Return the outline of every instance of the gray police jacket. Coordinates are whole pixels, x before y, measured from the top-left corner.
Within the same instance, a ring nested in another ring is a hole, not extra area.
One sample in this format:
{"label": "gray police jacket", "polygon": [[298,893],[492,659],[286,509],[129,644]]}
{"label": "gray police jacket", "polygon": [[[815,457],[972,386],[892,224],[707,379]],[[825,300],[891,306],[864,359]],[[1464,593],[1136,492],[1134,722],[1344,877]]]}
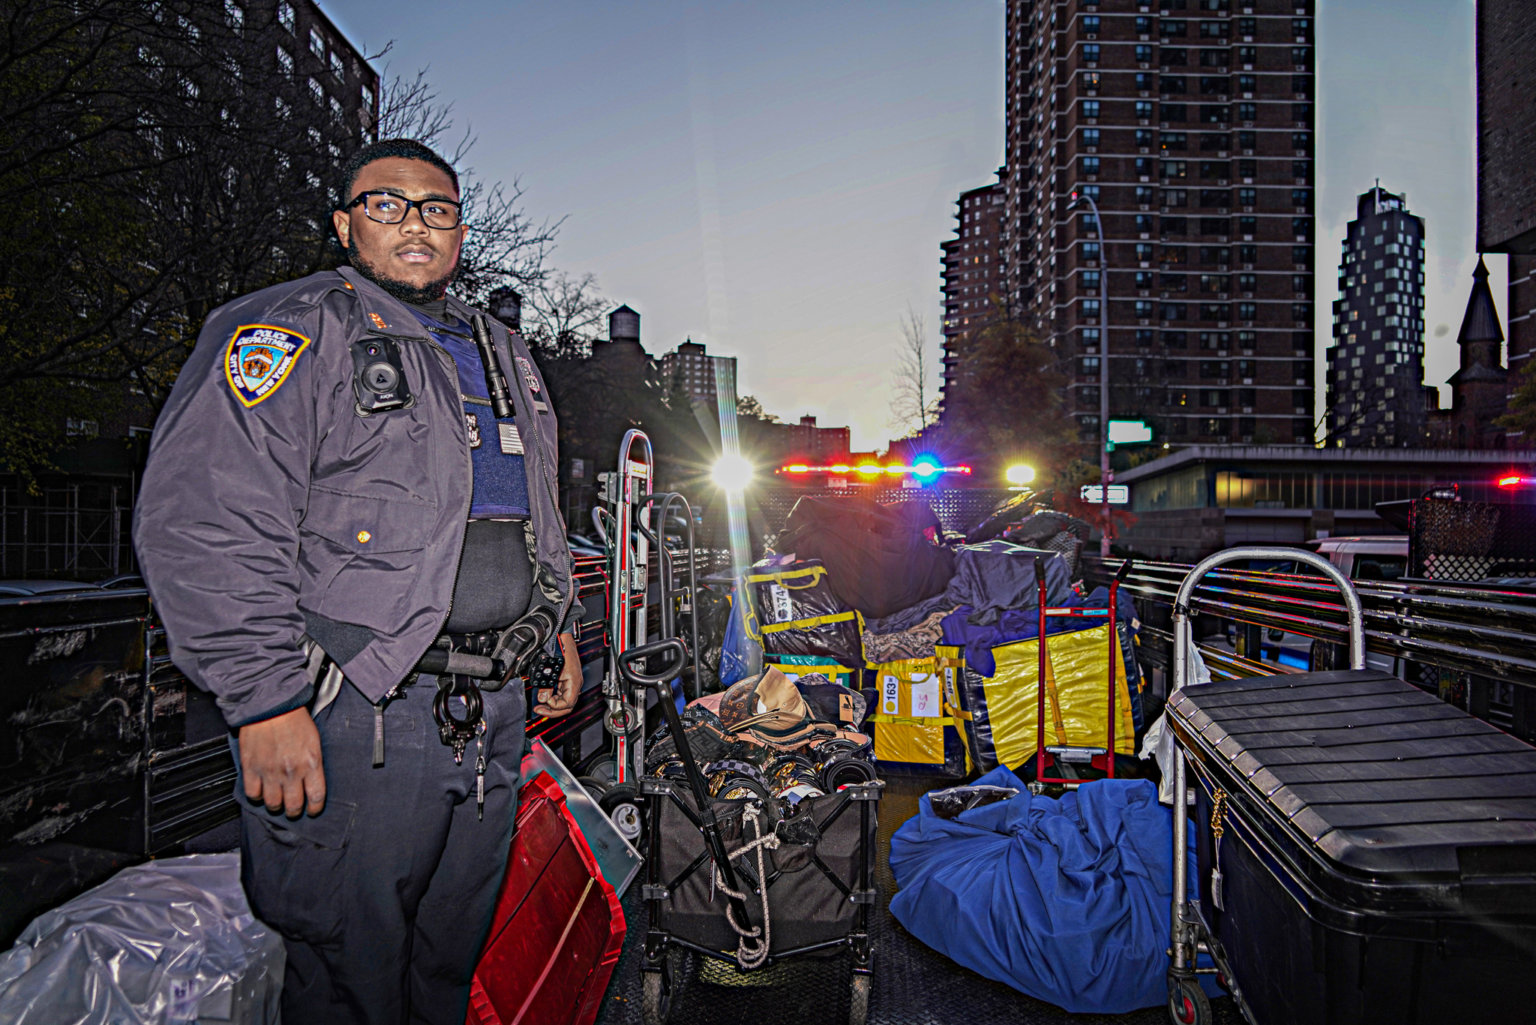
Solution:
{"label": "gray police jacket", "polygon": [[[375,703],[403,679],[438,634],[448,615],[470,505],[472,470],[456,368],[407,307],[348,266],[255,292],[211,313],[155,427],[133,529],[139,560],[177,665],[197,684],[214,694],[229,725],[236,727],[302,706],[312,697],[301,646],[308,624],[327,624],[326,649],[352,683]],[[578,614],[568,545],[557,499],[557,422],[540,375],[523,341],[492,319],[493,342],[511,390],[524,445],[537,579],[565,630]],[[366,416],[357,413],[351,344],[378,335],[395,339],[415,406]],[[465,319],[475,310],[450,298],[449,310]]]}

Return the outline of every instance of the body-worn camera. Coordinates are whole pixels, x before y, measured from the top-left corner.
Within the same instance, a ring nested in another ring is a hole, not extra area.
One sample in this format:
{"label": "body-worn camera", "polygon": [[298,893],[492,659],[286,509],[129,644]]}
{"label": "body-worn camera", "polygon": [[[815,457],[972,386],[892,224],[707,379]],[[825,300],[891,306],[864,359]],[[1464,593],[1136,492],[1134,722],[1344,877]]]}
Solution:
{"label": "body-worn camera", "polygon": [[362,416],[408,408],[414,405],[414,399],[404,372],[398,345],[392,338],[369,337],[351,343],[351,352],[354,368],[353,382],[357,414]]}

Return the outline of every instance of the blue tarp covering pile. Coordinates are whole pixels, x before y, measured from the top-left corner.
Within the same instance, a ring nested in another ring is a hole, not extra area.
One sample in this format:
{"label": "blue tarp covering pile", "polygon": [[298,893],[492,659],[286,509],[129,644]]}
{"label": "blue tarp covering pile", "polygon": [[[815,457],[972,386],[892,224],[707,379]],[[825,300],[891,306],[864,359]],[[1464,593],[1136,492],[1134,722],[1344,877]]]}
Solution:
{"label": "blue tarp covering pile", "polygon": [[977,785],[1012,786],[1022,791],[1012,799],[968,810],[952,821],[935,816],[925,795],[918,814],[894,832],[889,861],[899,889],[890,902],[890,911],[914,936],[962,965],[1072,1012],[1121,1013],[1166,1002],[1172,880],[1172,814],[1158,802],[1156,785],[1145,780],[1100,780],[1057,798],[1031,795],[1009,769],[1001,766],[977,780]]}

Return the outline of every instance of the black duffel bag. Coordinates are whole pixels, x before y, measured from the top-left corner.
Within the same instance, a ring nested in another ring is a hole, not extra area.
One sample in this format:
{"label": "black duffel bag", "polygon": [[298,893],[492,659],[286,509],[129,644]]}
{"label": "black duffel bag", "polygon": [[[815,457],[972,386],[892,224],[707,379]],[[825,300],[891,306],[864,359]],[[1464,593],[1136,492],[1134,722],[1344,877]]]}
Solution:
{"label": "black duffel bag", "polygon": [[837,597],[869,618],[882,618],[944,592],[954,572],[954,553],[930,541],[924,529],[934,517],[929,509],[926,518],[912,502],[891,508],[862,497],[825,498],[806,495],[798,498],[774,547],[778,553],[793,553],[799,559],[819,559],[828,569],[828,583]]}

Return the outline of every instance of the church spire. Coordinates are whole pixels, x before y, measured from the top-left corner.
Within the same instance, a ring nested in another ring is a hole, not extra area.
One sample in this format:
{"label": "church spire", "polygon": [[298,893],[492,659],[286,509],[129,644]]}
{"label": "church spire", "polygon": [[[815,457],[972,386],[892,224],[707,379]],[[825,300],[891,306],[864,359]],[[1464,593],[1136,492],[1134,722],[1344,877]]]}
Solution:
{"label": "church spire", "polygon": [[1462,367],[1467,367],[1472,362],[1495,367],[1501,366],[1499,348],[1504,336],[1488,281],[1489,273],[1481,256],[1473,273],[1474,282],[1457,340],[1462,353]]}

